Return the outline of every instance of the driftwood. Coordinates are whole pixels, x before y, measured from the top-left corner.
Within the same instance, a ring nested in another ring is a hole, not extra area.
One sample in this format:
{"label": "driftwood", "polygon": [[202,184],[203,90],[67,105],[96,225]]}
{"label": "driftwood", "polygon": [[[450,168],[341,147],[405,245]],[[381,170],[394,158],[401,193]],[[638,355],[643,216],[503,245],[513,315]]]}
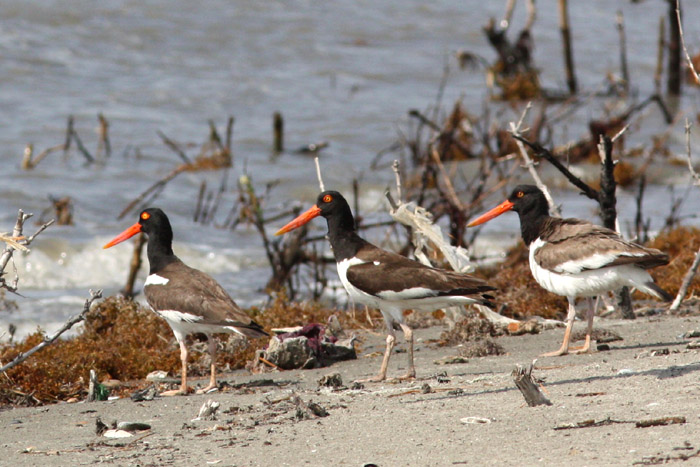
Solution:
{"label": "driftwood", "polygon": [[56,341],[58,337],[78,323],[84,320],[93,302],[102,297],[102,290],[98,290],[96,291],[90,290],[90,298],[86,300],[83,309],[81,313],[72,317],[58,330],[50,336],[45,336],[42,342],[41,342],[27,352],[20,353],[10,362],[0,368],[0,372],[6,371],[23,362],[33,354]]}
{"label": "driftwood", "polygon": [[536,382],[532,376],[532,373],[535,361],[530,364],[529,369],[525,369],[518,364],[513,371],[512,376],[517,387],[523,395],[527,403],[530,407],[541,405],[552,405],[552,402],[544,395],[540,389],[540,385]]}

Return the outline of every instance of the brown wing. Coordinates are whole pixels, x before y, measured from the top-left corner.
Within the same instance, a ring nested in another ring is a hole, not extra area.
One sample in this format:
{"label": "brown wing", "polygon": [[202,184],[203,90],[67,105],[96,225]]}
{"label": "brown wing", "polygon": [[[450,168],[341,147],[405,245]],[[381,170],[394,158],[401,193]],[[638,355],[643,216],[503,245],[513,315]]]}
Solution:
{"label": "brown wing", "polygon": [[614,231],[577,219],[564,219],[550,218],[543,228],[540,239],[545,243],[534,252],[534,260],[542,267],[556,272],[574,274],[584,271],[626,264],[633,264],[646,269],[669,263],[669,256],[659,250],[648,248],[623,239]]}
{"label": "brown wing", "polygon": [[397,292],[410,291],[410,298],[423,298],[448,295],[461,295],[466,296],[496,290],[484,281],[468,274],[432,268],[397,254],[380,249],[368,243],[360,250],[356,256],[366,262],[349,267],[347,273],[347,279],[354,286],[372,295],[382,298],[382,292],[388,291]]}
{"label": "brown wing", "polygon": [[[159,276],[169,279],[169,283],[162,285],[149,285],[145,287],[146,298],[150,305],[156,310],[173,310],[203,317],[198,323],[234,327],[249,337],[258,337],[266,335],[261,326],[254,321],[240,308],[223,288],[210,276],[181,262],[176,262],[168,265],[158,272]],[[187,284],[187,289],[177,284]]]}

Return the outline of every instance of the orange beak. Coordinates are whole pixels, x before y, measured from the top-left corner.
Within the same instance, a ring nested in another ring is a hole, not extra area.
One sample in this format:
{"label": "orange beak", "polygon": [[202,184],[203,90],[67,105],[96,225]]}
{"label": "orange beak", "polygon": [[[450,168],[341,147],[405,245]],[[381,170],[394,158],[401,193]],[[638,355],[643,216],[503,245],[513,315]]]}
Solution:
{"label": "orange beak", "polygon": [[480,225],[512,209],[514,205],[511,201],[505,200],[504,202],[494,208],[483,214],[468,224],[468,227],[472,227]]}
{"label": "orange beak", "polygon": [[314,205],[309,209],[287,224],[274,234],[277,236],[284,234],[299,227],[300,227],[321,214],[321,209]]}
{"label": "orange beak", "polygon": [[140,223],[136,223],[124,231],[104,246],[103,249],[109,248],[130,238],[138,233],[142,232],[142,227]]}

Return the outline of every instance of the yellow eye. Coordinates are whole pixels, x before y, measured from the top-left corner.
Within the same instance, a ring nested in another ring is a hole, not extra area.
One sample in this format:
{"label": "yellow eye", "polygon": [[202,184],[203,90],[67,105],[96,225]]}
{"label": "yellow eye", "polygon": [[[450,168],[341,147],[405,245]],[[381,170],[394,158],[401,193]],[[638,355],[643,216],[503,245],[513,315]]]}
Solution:
{"label": "yellow eye", "polygon": [[140,217],[141,217],[142,220],[147,220],[151,217],[149,213],[145,212],[142,212]]}
{"label": "yellow eye", "polygon": [[334,198],[330,195],[328,194],[323,197],[323,202],[328,203],[332,201],[333,199]]}
{"label": "yellow eye", "polygon": [[519,198],[522,198],[524,196],[524,192],[520,191],[519,191],[516,196]]}

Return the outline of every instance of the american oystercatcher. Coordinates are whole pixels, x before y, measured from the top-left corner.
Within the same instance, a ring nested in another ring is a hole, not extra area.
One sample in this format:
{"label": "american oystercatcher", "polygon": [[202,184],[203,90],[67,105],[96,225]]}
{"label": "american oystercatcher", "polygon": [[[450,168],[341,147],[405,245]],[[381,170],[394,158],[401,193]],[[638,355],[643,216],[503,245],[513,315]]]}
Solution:
{"label": "american oystercatcher", "polygon": [[385,379],[389,360],[395,341],[394,325],[398,323],[408,344],[408,372],[399,379],[414,378],[416,374],[413,355],[413,331],[404,321],[403,310],[408,309],[430,311],[451,306],[475,303],[490,305],[488,292],[496,289],[482,280],[465,274],[429,267],[400,255],[379,248],[363,239],[357,234],[353,215],[347,202],[341,194],[335,191],[324,191],[319,195],[315,205],[279,230],[275,235],[280,235],[302,226],[319,215],[327,218],[328,236],[336,260],[339,277],[350,297],[357,303],[380,309],[387,329],[386,347],[381,367],[377,376],[366,381],[381,381]]}
{"label": "american oystercatcher", "polygon": [[212,335],[216,333],[235,333],[251,338],[261,337],[268,334],[244,312],[239,307],[224,289],[210,276],[185,264],[173,253],[172,246],[173,232],[168,218],[162,210],[157,208],[149,208],[140,213],[138,222],[127,229],[103,247],[108,248],[126,240],[140,232],[146,233],[148,237],[147,254],[150,266],[150,271],[144,285],[144,290],[147,301],[154,311],[166,320],[172,329],[179,345],[182,365],[181,389],[162,393],[166,395],[186,394],[188,390],[187,383],[187,360],[186,335],[194,333],[204,333],[208,339],[208,347],[211,359],[211,375],[209,385],[198,392],[206,392],[216,387],[215,360],[217,345]]}
{"label": "american oystercatcher", "polygon": [[646,269],[668,264],[670,256],[658,250],[644,247],[621,238],[615,231],[578,219],[570,218],[565,219],[550,217],[548,202],[540,189],[532,185],[518,185],[504,202],[472,221],[468,227],[480,225],[510,210],[518,212],[522,237],[529,250],[529,265],[535,280],[545,289],[555,294],[567,297],[569,303],[565,335],[560,349],[542,356],[557,356],[569,353],[569,341],[575,315],[575,298],[586,297],[588,302],[587,320],[588,324],[585,344],[580,349],[572,349],[572,353],[589,352],[594,313],[592,297],[627,286],[634,287],[643,292],[669,302],[673,298],[655,283]]}

